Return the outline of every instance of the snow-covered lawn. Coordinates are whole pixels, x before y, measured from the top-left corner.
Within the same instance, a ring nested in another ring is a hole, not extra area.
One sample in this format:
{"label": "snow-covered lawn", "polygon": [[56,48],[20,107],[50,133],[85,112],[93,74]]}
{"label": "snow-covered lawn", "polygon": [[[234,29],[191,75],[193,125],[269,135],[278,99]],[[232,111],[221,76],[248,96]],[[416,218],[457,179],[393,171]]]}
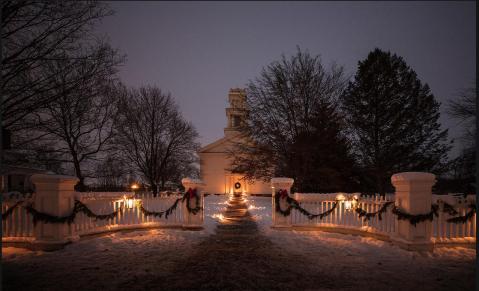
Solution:
{"label": "snow-covered lawn", "polygon": [[[205,202],[205,229],[200,231],[189,231],[178,229],[154,229],[127,231],[122,231],[101,235],[82,238],[80,241],[67,245],[64,249],[54,252],[32,251],[21,248],[7,247],[2,248],[2,253],[5,289],[9,290],[11,286],[18,290],[33,286],[37,289],[50,289],[54,285],[56,290],[68,290],[71,285],[76,284],[74,289],[93,290],[104,288],[110,290],[127,283],[131,285],[131,278],[139,277],[149,274],[154,274],[168,269],[178,261],[182,260],[194,250],[194,246],[211,234],[214,230],[218,220],[217,215],[225,209],[225,196],[207,196]],[[24,286],[22,281],[27,275],[29,284]]]}
{"label": "snow-covered lawn", "polygon": [[[322,268],[329,271],[332,275],[343,275],[356,280],[358,287],[368,288],[376,286],[374,289],[388,288],[388,283],[397,286],[403,286],[405,291],[409,288],[418,288],[422,282],[434,282],[434,286],[449,288],[453,290],[470,290],[474,285],[474,267],[476,253],[475,249],[459,247],[444,247],[436,248],[433,253],[424,253],[412,252],[401,249],[388,242],[381,241],[373,238],[316,231],[275,230],[270,228],[271,222],[271,198],[261,197],[249,197],[249,210],[259,226],[261,231],[277,245],[288,252],[306,257]],[[375,282],[380,285],[370,285],[370,282]],[[427,284],[420,289],[429,289]]]}

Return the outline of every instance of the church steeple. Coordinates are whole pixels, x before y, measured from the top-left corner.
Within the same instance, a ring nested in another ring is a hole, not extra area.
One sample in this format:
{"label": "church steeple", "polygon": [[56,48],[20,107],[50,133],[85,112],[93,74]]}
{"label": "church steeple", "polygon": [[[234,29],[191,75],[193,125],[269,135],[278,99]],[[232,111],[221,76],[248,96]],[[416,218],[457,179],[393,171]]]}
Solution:
{"label": "church steeple", "polygon": [[229,106],[226,110],[227,122],[227,126],[224,131],[226,137],[236,134],[238,128],[242,123],[244,119],[246,112],[246,93],[244,89],[235,88],[229,90],[228,98]]}

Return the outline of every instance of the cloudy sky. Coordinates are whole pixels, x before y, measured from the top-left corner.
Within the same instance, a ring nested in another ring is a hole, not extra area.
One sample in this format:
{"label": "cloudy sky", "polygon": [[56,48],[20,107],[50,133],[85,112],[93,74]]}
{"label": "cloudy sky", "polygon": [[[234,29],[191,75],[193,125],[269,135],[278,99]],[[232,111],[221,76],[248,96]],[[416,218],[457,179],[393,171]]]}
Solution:
{"label": "cloudy sky", "polygon": [[443,104],[441,120],[444,127],[449,128],[451,137],[459,137],[461,128],[445,114],[445,105],[449,99],[456,98],[460,90],[471,86],[475,80],[476,62],[476,31],[475,2],[217,2],[109,2],[116,15],[104,19],[98,30],[108,35],[112,44],[126,54],[128,61],[121,69],[120,77],[129,86],[154,85],[172,94],[187,119],[193,122],[201,137],[200,142],[205,145],[222,137],[226,121],[225,111],[228,89],[243,86],[258,75],[263,67],[282,56],[294,54],[298,46],[314,55],[320,55],[325,64],[337,63],[344,66],[349,75],[354,75],[358,61],[364,59],[370,51],[376,47],[393,52],[403,57],[418,74],[421,80],[429,84],[437,99]]}

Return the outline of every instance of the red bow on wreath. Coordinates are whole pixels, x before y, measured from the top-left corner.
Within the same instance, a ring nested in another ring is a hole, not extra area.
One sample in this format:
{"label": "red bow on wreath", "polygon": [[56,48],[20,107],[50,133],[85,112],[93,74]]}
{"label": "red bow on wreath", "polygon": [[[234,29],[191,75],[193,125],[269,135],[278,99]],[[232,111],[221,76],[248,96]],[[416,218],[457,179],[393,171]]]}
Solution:
{"label": "red bow on wreath", "polygon": [[281,189],[280,191],[279,189],[279,194],[281,199],[286,199],[284,198],[288,197],[288,193],[287,190]]}
{"label": "red bow on wreath", "polygon": [[193,198],[196,197],[196,189],[192,190],[194,189],[189,188],[188,190],[189,198]]}

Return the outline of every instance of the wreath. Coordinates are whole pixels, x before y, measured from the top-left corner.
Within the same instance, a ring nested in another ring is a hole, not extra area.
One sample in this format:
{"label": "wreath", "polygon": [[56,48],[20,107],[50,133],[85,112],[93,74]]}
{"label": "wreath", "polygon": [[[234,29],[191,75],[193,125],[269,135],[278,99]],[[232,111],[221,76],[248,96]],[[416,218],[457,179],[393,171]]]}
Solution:
{"label": "wreath", "polygon": [[234,185],[235,189],[240,189],[241,188],[241,184],[238,182],[237,181]]}

